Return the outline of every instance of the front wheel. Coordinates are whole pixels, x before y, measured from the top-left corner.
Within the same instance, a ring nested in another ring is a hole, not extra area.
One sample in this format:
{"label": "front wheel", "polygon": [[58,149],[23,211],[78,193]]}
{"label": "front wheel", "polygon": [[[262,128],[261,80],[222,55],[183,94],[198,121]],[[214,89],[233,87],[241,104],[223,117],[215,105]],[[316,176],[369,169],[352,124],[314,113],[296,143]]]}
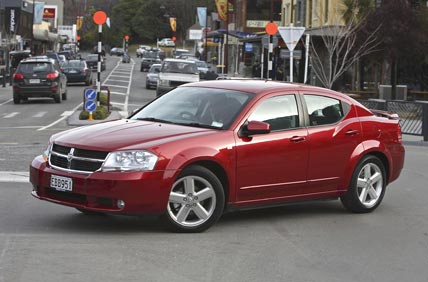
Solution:
{"label": "front wheel", "polygon": [[340,198],[344,206],[349,210],[356,213],[364,213],[371,212],[379,206],[384,196],[386,188],[386,172],[383,164],[376,156],[365,156],[358,164],[353,174],[350,186],[345,195]]}
{"label": "front wheel", "polygon": [[214,173],[204,167],[194,165],[184,169],[173,185],[169,197],[166,214],[165,215],[167,222],[172,229],[179,232],[200,232],[205,230],[214,224],[219,219],[223,212],[225,200],[223,185]]}

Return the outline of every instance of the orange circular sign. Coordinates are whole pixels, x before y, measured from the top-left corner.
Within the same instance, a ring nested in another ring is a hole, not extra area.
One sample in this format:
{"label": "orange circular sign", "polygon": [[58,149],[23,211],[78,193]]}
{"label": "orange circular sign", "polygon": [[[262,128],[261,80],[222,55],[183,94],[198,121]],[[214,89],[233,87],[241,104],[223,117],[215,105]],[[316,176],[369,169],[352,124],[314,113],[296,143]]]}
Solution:
{"label": "orange circular sign", "polygon": [[126,36],[124,37],[127,42],[129,40],[129,36],[128,35],[124,35]]}
{"label": "orange circular sign", "polygon": [[267,34],[272,35],[276,34],[278,30],[278,26],[273,22],[268,23],[265,27],[265,30]]}
{"label": "orange circular sign", "polygon": [[96,12],[95,12],[93,16],[93,20],[95,24],[101,25],[105,23],[107,19],[107,16],[105,12],[103,11],[98,11]]}
{"label": "orange circular sign", "polygon": [[77,41],[80,41],[81,37],[79,35],[76,37]]}

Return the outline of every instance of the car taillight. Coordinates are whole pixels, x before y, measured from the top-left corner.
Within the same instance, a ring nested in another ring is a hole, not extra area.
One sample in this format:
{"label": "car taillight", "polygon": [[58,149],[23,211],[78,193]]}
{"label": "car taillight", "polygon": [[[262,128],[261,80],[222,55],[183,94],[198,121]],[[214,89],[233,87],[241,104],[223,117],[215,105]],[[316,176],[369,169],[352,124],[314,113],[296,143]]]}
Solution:
{"label": "car taillight", "polygon": [[16,80],[20,80],[24,79],[24,76],[23,75],[19,73],[15,73],[13,76],[13,79]]}
{"label": "car taillight", "polygon": [[46,78],[47,77],[49,79],[54,79],[58,77],[59,76],[58,72],[55,72],[47,74]]}

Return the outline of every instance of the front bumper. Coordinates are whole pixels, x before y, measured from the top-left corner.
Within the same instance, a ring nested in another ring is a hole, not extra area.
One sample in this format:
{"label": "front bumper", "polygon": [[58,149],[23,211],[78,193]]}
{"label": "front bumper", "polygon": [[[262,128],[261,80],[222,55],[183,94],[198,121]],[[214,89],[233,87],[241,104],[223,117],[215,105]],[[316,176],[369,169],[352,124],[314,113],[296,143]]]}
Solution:
{"label": "front bumper", "polygon": [[[38,156],[32,162],[30,166],[30,181],[33,186],[32,195],[36,198],[67,206],[100,212],[130,214],[161,214],[165,212],[168,201],[171,183],[163,178],[165,174],[164,171],[136,172],[95,172],[91,174],[81,174],[71,173],[53,169],[43,160],[42,156]],[[55,175],[65,177],[72,178],[73,186],[72,192],[60,191],[54,189],[50,187],[50,181],[51,175]],[[125,202],[125,208],[119,208],[117,203],[119,199]]]}

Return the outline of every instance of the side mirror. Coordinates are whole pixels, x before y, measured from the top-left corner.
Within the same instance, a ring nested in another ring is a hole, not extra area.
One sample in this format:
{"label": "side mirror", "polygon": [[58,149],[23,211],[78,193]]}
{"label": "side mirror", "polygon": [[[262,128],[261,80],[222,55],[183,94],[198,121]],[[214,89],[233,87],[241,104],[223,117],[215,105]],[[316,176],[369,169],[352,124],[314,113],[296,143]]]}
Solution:
{"label": "side mirror", "polygon": [[240,135],[243,137],[248,137],[253,135],[266,134],[271,132],[270,125],[269,123],[258,121],[249,121],[246,125],[245,124],[241,130]]}

